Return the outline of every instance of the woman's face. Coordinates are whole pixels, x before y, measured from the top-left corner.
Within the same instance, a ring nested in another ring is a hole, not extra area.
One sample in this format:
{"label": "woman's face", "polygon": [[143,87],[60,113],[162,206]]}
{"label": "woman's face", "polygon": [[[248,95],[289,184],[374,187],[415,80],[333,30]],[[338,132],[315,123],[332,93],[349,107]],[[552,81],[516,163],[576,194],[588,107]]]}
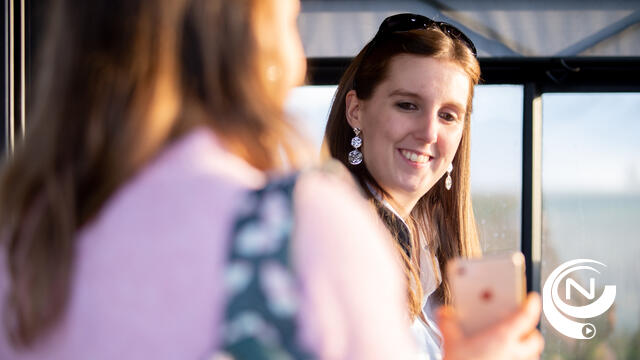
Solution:
{"label": "woman's face", "polygon": [[358,100],[353,91],[347,94],[347,118],[351,126],[361,128],[363,142],[362,149],[364,162],[373,177],[401,208],[396,210],[407,215],[416,203],[445,173],[459,146],[463,130],[470,85],[469,78],[460,66],[450,61],[421,56],[403,54],[394,57],[390,62],[386,79],[378,85],[369,100]]}

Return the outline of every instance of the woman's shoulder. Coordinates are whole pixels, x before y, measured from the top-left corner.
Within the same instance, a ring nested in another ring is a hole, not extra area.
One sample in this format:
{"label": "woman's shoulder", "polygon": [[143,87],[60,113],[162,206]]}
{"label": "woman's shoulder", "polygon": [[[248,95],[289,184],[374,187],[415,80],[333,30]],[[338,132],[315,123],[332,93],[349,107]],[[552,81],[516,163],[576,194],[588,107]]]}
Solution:
{"label": "woman's shoulder", "polygon": [[133,211],[137,208],[147,208],[156,209],[164,207],[166,211],[173,212],[175,216],[188,215],[188,209],[200,209],[204,206],[216,207],[208,210],[217,212],[227,210],[231,211],[240,193],[263,186],[265,179],[265,175],[242,159],[228,151],[212,131],[205,128],[198,128],[183,135],[167,145],[160,153],[134,176],[121,186],[106,204],[103,212],[109,213],[111,209],[126,209]]}
{"label": "woman's shoulder", "polygon": [[[146,168],[146,173],[151,176],[174,181],[185,181],[193,178],[215,180],[226,183],[235,184],[249,188],[256,188],[262,186],[266,180],[263,172],[253,167],[246,161],[229,150],[212,130],[205,127],[198,127],[181,136],[166,146]],[[182,192],[189,189],[178,189]]]}
{"label": "woman's shoulder", "polygon": [[347,168],[343,163],[335,159],[330,159],[323,162],[315,168],[311,169],[310,173],[315,173],[326,177],[332,179],[351,189],[356,193],[364,197],[365,193],[359,184],[356,178]]}
{"label": "woman's shoulder", "polygon": [[[318,253],[327,253],[327,262],[352,254],[360,254],[359,258],[367,257],[374,258],[381,263],[395,263],[393,243],[387,231],[370,202],[361,194],[361,189],[345,167],[335,161],[315,168],[304,171],[300,174],[294,190],[294,215],[296,219],[297,234],[303,247],[315,247]],[[315,239],[318,243],[310,244],[311,239]],[[394,268],[392,276],[396,276]],[[397,264],[390,265],[395,268]]]}
{"label": "woman's shoulder", "polygon": [[338,206],[343,206],[351,209],[357,213],[356,216],[364,214],[371,220],[375,218],[373,209],[365,199],[364,195],[355,178],[343,164],[338,161],[332,159],[324,162],[316,166],[301,171],[296,186],[295,197],[303,204],[314,202],[316,206],[322,206],[328,209]]}

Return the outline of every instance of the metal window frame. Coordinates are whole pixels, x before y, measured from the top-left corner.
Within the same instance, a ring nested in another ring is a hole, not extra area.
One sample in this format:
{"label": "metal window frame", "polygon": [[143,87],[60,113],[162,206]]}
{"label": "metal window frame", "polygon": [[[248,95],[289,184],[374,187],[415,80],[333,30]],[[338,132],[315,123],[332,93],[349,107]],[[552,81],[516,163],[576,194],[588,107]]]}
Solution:
{"label": "metal window frame", "polygon": [[26,104],[26,28],[25,24],[26,18],[26,0],[4,0],[4,17],[3,56],[4,65],[2,78],[4,98],[2,111],[4,116],[4,122],[0,136],[0,153],[11,154],[16,143],[16,139],[24,135]]}
{"label": "metal window frame", "polygon": [[[482,71],[482,84],[514,84],[523,86],[523,124],[522,173],[521,250],[526,258],[527,291],[540,291],[541,284],[540,265],[542,257],[542,112],[542,94],[568,92],[576,93],[597,92],[640,92],[640,57],[561,57],[527,58],[479,58]],[[309,58],[308,63],[308,84],[313,85],[334,85],[339,83],[340,77],[350,62],[352,58]]]}

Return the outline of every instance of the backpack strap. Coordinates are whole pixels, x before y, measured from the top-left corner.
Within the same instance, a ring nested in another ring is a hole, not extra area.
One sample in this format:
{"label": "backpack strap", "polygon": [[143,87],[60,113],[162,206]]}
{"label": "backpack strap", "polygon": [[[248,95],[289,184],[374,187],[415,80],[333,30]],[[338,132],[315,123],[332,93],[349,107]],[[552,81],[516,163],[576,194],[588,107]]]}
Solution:
{"label": "backpack strap", "polygon": [[244,202],[233,227],[228,260],[225,275],[227,302],[223,327],[221,350],[235,360],[246,359],[258,360],[275,359],[311,359],[315,358],[298,344],[297,317],[299,310],[299,283],[290,261],[290,242],[293,225],[293,191],[298,174],[268,183],[263,189],[250,192]]}

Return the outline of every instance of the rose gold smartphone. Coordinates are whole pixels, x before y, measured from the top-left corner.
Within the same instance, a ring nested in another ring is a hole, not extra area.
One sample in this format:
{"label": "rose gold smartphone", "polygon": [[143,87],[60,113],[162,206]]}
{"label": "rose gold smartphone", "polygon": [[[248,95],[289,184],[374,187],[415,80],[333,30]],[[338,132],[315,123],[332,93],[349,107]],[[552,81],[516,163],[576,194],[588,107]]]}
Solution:
{"label": "rose gold smartphone", "polygon": [[460,320],[461,326],[466,335],[470,335],[495,323],[513,313],[519,308],[524,300],[526,293],[525,260],[523,254],[519,252],[487,256],[482,258],[472,259],[455,258],[447,264],[447,273],[452,289],[454,307]]}

